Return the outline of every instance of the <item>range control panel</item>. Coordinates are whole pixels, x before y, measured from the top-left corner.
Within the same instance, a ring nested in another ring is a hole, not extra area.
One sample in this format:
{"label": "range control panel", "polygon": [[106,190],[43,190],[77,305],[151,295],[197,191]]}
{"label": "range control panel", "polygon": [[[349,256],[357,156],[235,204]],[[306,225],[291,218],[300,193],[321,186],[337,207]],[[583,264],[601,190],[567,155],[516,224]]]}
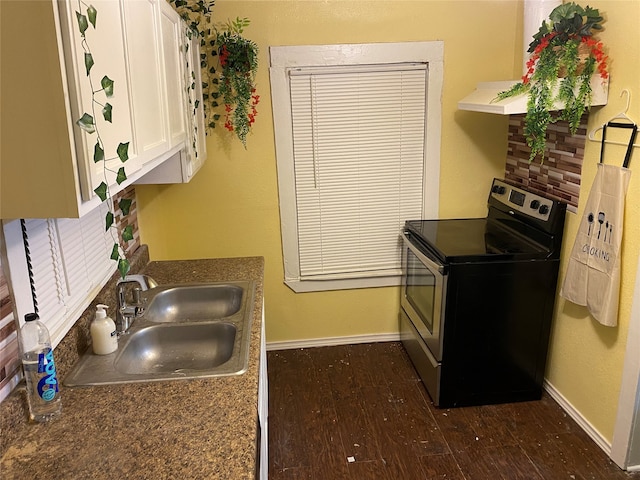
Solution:
{"label": "range control panel", "polygon": [[509,184],[499,179],[494,179],[490,194],[490,197],[502,203],[511,209],[523,213],[540,220],[547,221],[555,202],[544,197]]}

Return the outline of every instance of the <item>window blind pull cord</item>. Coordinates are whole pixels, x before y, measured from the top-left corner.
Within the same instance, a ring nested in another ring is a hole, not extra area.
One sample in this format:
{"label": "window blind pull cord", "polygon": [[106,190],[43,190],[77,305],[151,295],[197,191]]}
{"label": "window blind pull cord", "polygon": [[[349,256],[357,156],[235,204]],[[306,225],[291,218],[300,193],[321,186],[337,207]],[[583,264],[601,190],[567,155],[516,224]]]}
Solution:
{"label": "window blind pull cord", "polygon": [[[317,160],[318,156],[318,149],[317,136],[316,128],[311,128],[312,142],[313,171],[314,187],[316,190],[318,187],[318,164]],[[312,126],[315,126],[317,123],[317,119],[316,115],[317,111],[316,96],[316,86],[315,79],[312,75],[310,78],[311,104],[311,112]]]}
{"label": "window blind pull cord", "polygon": [[35,288],[35,284],[29,244],[29,241],[26,227],[26,223],[25,219],[20,219],[21,228],[25,253],[26,260],[31,291],[34,308],[34,312],[39,315],[38,303]]}

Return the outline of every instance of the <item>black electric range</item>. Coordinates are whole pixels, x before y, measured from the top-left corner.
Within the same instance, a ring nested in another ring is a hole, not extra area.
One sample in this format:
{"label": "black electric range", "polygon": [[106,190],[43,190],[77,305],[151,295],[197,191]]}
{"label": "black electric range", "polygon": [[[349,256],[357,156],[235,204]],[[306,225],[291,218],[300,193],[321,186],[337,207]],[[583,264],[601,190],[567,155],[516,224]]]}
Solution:
{"label": "black electric range", "polygon": [[487,203],[489,212],[485,218],[473,218],[407,221],[404,228],[403,275],[400,321],[403,343],[437,406],[471,405],[540,398],[553,311],[566,204],[495,178],[491,187]]}

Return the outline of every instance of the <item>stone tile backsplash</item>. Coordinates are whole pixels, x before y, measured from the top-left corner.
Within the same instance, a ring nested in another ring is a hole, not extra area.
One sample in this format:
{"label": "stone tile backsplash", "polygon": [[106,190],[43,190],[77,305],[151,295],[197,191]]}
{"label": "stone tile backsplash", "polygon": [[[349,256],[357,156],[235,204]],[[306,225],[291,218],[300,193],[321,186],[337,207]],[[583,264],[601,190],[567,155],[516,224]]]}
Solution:
{"label": "stone tile backsplash", "polygon": [[568,122],[562,121],[548,125],[547,144],[548,148],[542,162],[538,157],[534,162],[529,163],[529,152],[524,135],[524,115],[511,115],[509,120],[508,143],[505,178],[509,180],[548,197],[563,201],[568,204],[568,210],[575,213],[577,209],[581,182],[581,172],[586,140],[587,130],[588,113],[584,113],[581,123],[575,135],[570,135]]}
{"label": "stone tile backsplash", "polygon": [[10,383],[17,373],[20,366],[18,355],[18,347],[16,325],[14,319],[13,302],[9,290],[8,284],[1,267],[1,258],[0,260],[0,392],[8,392],[11,388]]}

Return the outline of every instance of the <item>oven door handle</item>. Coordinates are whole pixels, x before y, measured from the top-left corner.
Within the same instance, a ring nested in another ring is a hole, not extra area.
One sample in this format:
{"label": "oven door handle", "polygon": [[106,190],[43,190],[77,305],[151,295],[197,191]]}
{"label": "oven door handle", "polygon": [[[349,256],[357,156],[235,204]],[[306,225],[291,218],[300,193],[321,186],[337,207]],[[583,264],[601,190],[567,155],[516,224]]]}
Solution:
{"label": "oven door handle", "polygon": [[405,243],[415,256],[430,269],[433,271],[437,271],[440,275],[445,275],[445,267],[435,262],[421,251],[411,242],[410,237],[410,232],[407,231],[403,231],[403,235]]}

